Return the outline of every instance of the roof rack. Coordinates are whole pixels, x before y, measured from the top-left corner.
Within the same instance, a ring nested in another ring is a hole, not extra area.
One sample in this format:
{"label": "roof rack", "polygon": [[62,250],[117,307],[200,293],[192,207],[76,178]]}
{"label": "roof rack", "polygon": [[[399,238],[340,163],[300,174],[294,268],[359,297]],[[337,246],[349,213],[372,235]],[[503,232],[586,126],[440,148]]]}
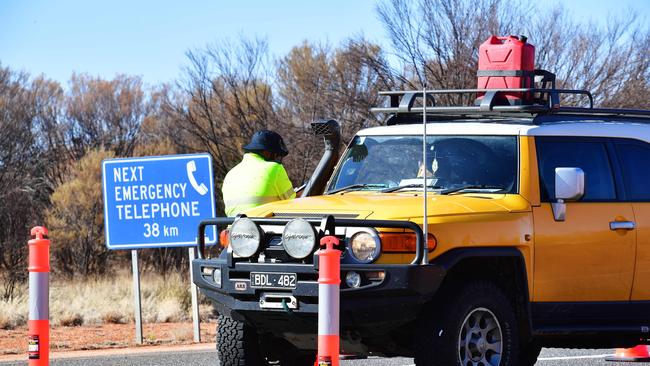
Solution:
{"label": "roof rack", "polygon": [[[510,116],[520,114],[584,114],[610,116],[622,116],[645,117],[650,116],[650,110],[622,109],[594,108],[593,96],[589,91],[583,90],[547,88],[515,88],[511,89],[466,89],[426,90],[427,100],[426,111],[428,115],[495,116]],[[420,114],[424,111],[422,106],[414,106],[417,99],[422,104],[423,91],[381,91],[380,95],[390,97],[390,106],[373,108],[370,110],[375,113],[386,113],[395,115],[404,114]],[[477,105],[469,106],[437,106],[435,95],[472,94],[474,93],[485,93],[482,97],[476,100]],[[560,102],[560,96],[565,94],[585,96],[589,99],[589,107],[562,106]],[[507,95],[527,93],[533,94],[532,103],[514,105],[508,104]]]}

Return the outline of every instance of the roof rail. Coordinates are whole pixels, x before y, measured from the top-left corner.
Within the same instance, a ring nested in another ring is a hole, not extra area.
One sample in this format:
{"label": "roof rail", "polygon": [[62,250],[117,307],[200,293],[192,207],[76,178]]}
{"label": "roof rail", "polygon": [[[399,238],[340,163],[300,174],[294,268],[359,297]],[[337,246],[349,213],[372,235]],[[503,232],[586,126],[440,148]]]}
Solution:
{"label": "roof rail", "polygon": [[[544,88],[515,88],[511,89],[466,89],[426,90],[427,100],[426,111],[428,115],[491,116],[497,115],[510,116],[521,114],[586,114],[610,116],[650,117],[650,110],[602,108],[594,108],[593,95],[588,91],[584,90]],[[421,114],[423,110],[422,101],[423,91],[410,90],[412,91],[381,91],[379,95],[390,97],[390,107],[372,107],[371,111],[375,113],[386,113],[395,115],[406,114]],[[482,97],[476,100],[477,105],[445,106],[437,106],[436,96],[458,94],[473,94],[474,93],[485,93]],[[586,96],[589,101],[589,107],[561,106],[560,96],[565,94]],[[506,96],[515,93],[529,93],[533,94],[532,103],[514,105],[508,104]],[[420,106],[414,106],[417,100],[420,100]]]}
{"label": "roof rail", "polygon": [[[544,112],[560,108],[560,95],[564,94],[583,95],[589,98],[589,109],[593,109],[593,97],[589,91],[584,90],[562,89],[522,88],[515,88],[511,89],[459,89],[437,90],[427,90],[427,112],[432,114],[441,113],[470,113],[503,112],[511,113],[516,112]],[[371,111],[378,113],[422,113],[423,107],[414,107],[415,101],[422,98],[423,91],[382,91],[378,94],[390,97],[390,107],[382,107],[372,108]],[[448,94],[472,94],[475,93],[485,93],[480,99],[480,104],[473,106],[438,106],[434,96]],[[515,93],[531,93],[538,96],[532,99],[534,103],[514,105],[503,103],[507,96]]]}

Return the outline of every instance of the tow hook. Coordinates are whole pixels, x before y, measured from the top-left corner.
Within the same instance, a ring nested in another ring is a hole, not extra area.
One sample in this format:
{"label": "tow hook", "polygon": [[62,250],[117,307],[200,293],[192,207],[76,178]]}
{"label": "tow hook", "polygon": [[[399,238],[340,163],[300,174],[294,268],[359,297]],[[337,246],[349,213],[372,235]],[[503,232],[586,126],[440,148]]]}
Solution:
{"label": "tow hook", "polygon": [[298,303],[297,299],[293,296],[285,293],[262,293],[259,301],[259,305],[261,309],[281,309],[291,314],[293,310],[298,308]]}
{"label": "tow hook", "polygon": [[293,313],[293,312],[289,307],[287,304],[286,299],[282,299],[282,304],[283,308],[287,314],[292,315]]}

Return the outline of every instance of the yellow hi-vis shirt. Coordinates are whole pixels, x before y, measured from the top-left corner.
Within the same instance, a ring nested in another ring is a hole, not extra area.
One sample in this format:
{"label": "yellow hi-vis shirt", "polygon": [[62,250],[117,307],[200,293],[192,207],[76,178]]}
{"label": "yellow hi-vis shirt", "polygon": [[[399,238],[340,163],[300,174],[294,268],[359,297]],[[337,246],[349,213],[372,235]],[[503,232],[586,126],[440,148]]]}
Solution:
{"label": "yellow hi-vis shirt", "polygon": [[233,216],[246,210],[263,204],[275,201],[295,198],[295,192],[284,167],[280,163],[266,161],[262,156],[254,153],[245,153],[242,161],[228,172],[224,180],[222,190],[226,215]]}

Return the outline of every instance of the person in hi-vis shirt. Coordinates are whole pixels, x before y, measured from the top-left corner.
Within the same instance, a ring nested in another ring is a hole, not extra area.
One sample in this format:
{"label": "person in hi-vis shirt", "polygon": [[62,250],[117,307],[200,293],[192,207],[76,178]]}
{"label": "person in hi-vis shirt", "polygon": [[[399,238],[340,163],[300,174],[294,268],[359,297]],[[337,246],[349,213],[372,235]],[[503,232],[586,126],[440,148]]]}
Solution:
{"label": "person in hi-vis shirt", "polygon": [[225,177],[222,189],[226,215],[234,216],[247,209],[275,201],[295,198],[296,194],[285,169],[282,164],[282,158],[288,155],[288,151],[280,135],[274,131],[262,130],[254,134],[249,144],[244,147],[245,153],[241,162],[229,171]]}

